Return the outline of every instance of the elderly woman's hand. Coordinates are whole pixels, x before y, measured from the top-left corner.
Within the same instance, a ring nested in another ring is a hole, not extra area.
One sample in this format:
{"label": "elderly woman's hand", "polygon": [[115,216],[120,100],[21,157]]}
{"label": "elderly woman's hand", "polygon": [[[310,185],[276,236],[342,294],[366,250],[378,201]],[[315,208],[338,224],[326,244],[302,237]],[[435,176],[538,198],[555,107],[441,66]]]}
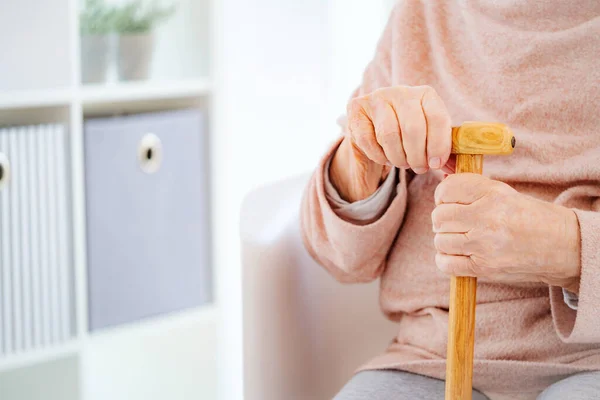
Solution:
{"label": "elderly woman's hand", "polygon": [[404,86],[395,86],[376,90],[370,94],[352,99],[348,105],[347,120],[347,135],[336,152],[330,167],[330,179],[342,197],[351,202],[366,198],[377,189],[386,170],[393,166],[400,168],[411,168],[415,173],[420,174],[427,172],[429,168],[439,169],[445,167],[451,170],[452,166],[446,166],[450,156],[451,146],[451,122],[449,114],[442,100],[432,87],[425,86],[412,87]]}
{"label": "elderly woman's hand", "polygon": [[459,276],[474,276],[498,281],[513,282],[544,282],[577,292],[580,273],[580,260],[579,227],[575,213],[567,208],[532,198],[518,192],[505,183],[492,180],[476,174],[465,173],[449,176],[440,183],[435,193],[436,207],[432,214],[433,229],[435,233],[436,262],[439,269],[447,274]]}

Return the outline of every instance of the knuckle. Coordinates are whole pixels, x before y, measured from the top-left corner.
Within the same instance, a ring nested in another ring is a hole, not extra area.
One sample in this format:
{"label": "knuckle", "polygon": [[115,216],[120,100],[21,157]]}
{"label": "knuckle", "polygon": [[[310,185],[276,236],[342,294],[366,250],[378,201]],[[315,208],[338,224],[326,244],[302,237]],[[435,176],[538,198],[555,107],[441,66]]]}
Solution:
{"label": "knuckle", "polygon": [[469,186],[473,185],[472,179],[475,178],[476,180],[479,175],[468,173],[461,173],[459,174],[453,174],[448,176],[444,181],[451,185],[455,187]]}
{"label": "knuckle", "polygon": [[496,185],[491,185],[488,187],[482,187],[481,190],[485,192],[485,193],[489,198],[489,200],[493,203],[499,203],[503,201],[505,197],[501,187],[499,187]]}
{"label": "knuckle", "polygon": [[507,197],[510,193],[512,189],[511,187],[502,182],[498,181],[492,180],[490,185],[493,192],[495,194],[503,197]]}
{"label": "knuckle", "polygon": [[406,97],[409,92],[410,92],[411,88],[410,86],[402,85],[398,85],[388,88],[383,89],[387,89],[386,91],[386,95],[394,99],[402,99]]}
{"label": "knuckle", "polygon": [[433,104],[439,105],[439,104],[443,105],[443,101],[437,92],[434,88],[428,85],[424,85],[419,87],[420,91],[420,100],[423,105],[430,102]]}
{"label": "knuckle", "polygon": [[457,249],[455,249],[459,252],[457,254],[467,255],[468,256],[469,255],[468,248],[468,242],[465,240],[460,240],[457,244]]}
{"label": "knuckle", "polygon": [[445,268],[447,274],[456,276],[461,275],[465,272],[462,269],[461,264],[454,259],[447,261],[447,264]]}
{"label": "knuckle", "polygon": [[484,275],[485,273],[485,268],[478,263],[473,260],[473,258],[469,257],[467,262],[465,263],[468,270],[469,271],[464,271],[471,275],[478,276]]}
{"label": "knuckle", "polygon": [[361,97],[357,97],[352,99],[348,102],[347,109],[348,118],[350,119],[353,117],[355,118],[362,117],[364,113],[364,103],[366,99],[367,98]]}
{"label": "knuckle", "polygon": [[353,138],[357,138],[363,134],[364,129],[362,129],[363,125],[362,117],[359,115],[350,115],[349,113],[348,118],[348,123],[347,125],[348,131]]}
{"label": "knuckle", "polygon": [[485,198],[489,201],[495,202],[498,198],[502,196],[502,189],[492,181],[484,178],[477,175],[475,175],[470,179],[463,183],[464,189],[469,191],[476,198]]}
{"label": "knuckle", "polygon": [[[441,208],[437,207],[432,211],[431,215],[432,225],[434,229],[435,230],[439,229],[441,224],[440,209]],[[437,234],[436,237],[437,239]]]}
{"label": "knuckle", "polygon": [[356,112],[361,106],[359,98],[352,98],[348,103],[347,108],[348,114],[352,114]]}
{"label": "knuckle", "polygon": [[421,85],[422,89],[427,93],[432,93],[436,94],[436,92],[434,88],[429,85]]}
{"label": "knuckle", "polygon": [[476,244],[478,241],[477,235],[474,234],[472,230],[470,230],[468,231],[463,233],[466,243],[470,244],[471,245]]}
{"label": "knuckle", "polygon": [[451,274],[451,271],[448,259],[447,257],[444,257],[439,253],[436,254],[436,260],[435,258],[437,268],[442,272],[449,275]]}
{"label": "knuckle", "polygon": [[459,174],[453,174],[448,176],[444,181],[453,192],[457,194],[469,194],[478,187],[477,183],[472,181],[470,174],[466,173]]}
{"label": "knuckle", "polygon": [[434,249],[435,247],[436,251],[445,252],[443,248],[444,247],[442,235],[438,234],[437,233],[434,237]]}
{"label": "knuckle", "polygon": [[372,140],[369,135],[362,133],[364,134],[359,134],[354,136],[353,139],[355,144],[361,152],[362,152],[370,158],[369,156],[370,150],[372,147],[371,142]]}
{"label": "knuckle", "polygon": [[379,88],[373,91],[371,95],[373,99],[380,100],[384,100],[390,97],[391,91],[395,88],[391,87],[382,87],[384,88]]}
{"label": "knuckle", "polygon": [[421,93],[423,96],[426,95],[436,95],[437,97],[437,94],[434,88],[429,85],[421,85],[419,86],[415,86],[414,89]]}
{"label": "knuckle", "polygon": [[438,185],[434,193],[434,200],[436,205],[439,206],[439,205],[444,203],[446,198],[448,185],[448,179],[452,176],[448,176],[445,180],[438,184]]}
{"label": "knuckle", "polygon": [[[438,129],[445,129],[450,127],[451,123],[451,119],[449,115],[446,110],[438,107],[432,110],[427,113],[427,121],[429,125]],[[441,134],[446,132],[433,132]]]}

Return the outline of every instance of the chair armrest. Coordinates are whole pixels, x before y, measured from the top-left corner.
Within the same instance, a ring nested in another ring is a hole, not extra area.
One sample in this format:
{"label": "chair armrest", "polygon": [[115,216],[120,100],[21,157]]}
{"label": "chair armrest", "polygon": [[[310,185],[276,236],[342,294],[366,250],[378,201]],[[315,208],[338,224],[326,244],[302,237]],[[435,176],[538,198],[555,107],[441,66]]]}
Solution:
{"label": "chair armrest", "polygon": [[397,332],[397,326],[385,318],[380,310],[378,300],[379,284],[344,285],[337,282],[319,265],[312,259],[304,247],[301,238],[299,216],[301,197],[310,176],[305,175],[260,188],[249,194],[243,203],[241,217],[244,347],[244,390],[246,400],[315,399],[331,398],[362,363],[382,352]]}

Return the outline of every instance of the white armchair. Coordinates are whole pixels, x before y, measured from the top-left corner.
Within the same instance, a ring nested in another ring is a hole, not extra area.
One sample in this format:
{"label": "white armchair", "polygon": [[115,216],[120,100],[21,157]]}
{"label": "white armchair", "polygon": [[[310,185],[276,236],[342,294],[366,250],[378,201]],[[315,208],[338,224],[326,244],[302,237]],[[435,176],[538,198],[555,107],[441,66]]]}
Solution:
{"label": "white armchair", "polygon": [[243,271],[244,377],[245,400],[312,400],[331,399],[352,375],[355,369],[370,358],[382,352],[396,333],[397,327],[382,316],[378,301],[378,282],[359,285],[344,285],[337,282],[313,260],[304,248],[300,234],[299,215],[301,197],[310,176],[306,175],[276,183],[255,190],[246,197],[241,210],[242,265]]}

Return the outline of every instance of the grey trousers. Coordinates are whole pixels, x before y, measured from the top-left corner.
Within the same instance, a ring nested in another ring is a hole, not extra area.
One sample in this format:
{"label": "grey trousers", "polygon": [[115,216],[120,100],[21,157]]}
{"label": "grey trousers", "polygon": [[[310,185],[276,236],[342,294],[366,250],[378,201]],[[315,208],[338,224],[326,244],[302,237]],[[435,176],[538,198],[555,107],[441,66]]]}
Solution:
{"label": "grey trousers", "polygon": [[[433,400],[444,400],[445,382],[436,379],[406,372],[390,370],[378,370],[376,371],[364,371],[357,374],[348,382],[334,398],[334,400],[402,400],[406,399]],[[589,372],[574,375],[553,384],[538,396],[538,400],[589,400],[600,399],[600,372]],[[489,400],[486,396],[474,390],[472,400]]]}

